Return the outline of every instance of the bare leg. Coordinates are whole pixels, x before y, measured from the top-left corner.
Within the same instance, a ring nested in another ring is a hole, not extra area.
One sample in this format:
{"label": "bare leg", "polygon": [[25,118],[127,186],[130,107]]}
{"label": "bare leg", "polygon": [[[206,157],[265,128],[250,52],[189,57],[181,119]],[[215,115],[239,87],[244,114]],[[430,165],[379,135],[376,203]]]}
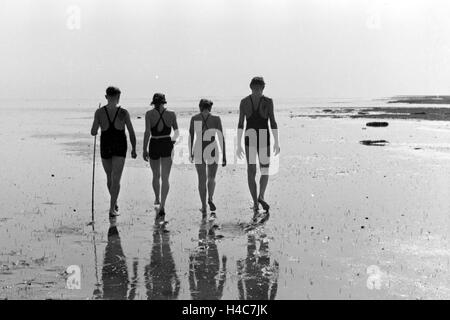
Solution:
{"label": "bare leg", "polygon": [[154,192],[155,196],[155,200],[154,204],[159,204],[160,202],[160,187],[161,167],[161,159],[155,160],[150,159],[149,161],[152,172],[152,185]]}
{"label": "bare leg", "polygon": [[108,191],[110,194],[111,196],[111,192],[112,170],[112,158],[108,159],[103,159],[102,157],[102,164],[107,177],[107,185]]}
{"label": "bare leg", "polygon": [[255,182],[256,176],[256,164],[248,164],[247,169],[248,186],[253,200],[254,205],[254,209],[258,209],[257,187],[256,180]]}
{"label": "bare leg", "polygon": [[258,210],[259,206],[258,201],[257,194],[256,173],[257,172],[256,167],[256,148],[246,146],[245,149],[247,164],[247,170],[248,186],[252,197],[253,203],[253,208],[254,210]]}
{"label": "bare leg", "polygon": [[269,146],[265,147],[260,146],[259,152],[258,156],[259,160],[261,174],[260,181],[260,190],[258,198],[264,201],[264,197],[265,193],[268,183],[269,177],[270,155],[270,144]]}
{"label": "bare leg", "polygon": [[207,181],[206,172],[206,164],[197,164],[194,166],[196,166],[198,177],[198,187],[200,198],[202,205],[201,211],[206,214],[206,201],[207,189],[206,185]]}
{"label": "bare leg", "polygon": [[161,158],[161,178],[162,182],[161,187],[161,201],[160,210],[164,211],[165,205],[169,190],[170,187],[169,182],[169,178],[172,165],[172,158],[170,157],[164,157],[166,158]]}
{"label": "bare leg", "polygon": [[111,187],[110,190],[111,194],[110,209],[110,213],[114,213],[115,207],[118,197],[120,190],[120,182],[125,162],[125,157],[119,157],[113,156],[112,159]]}
{"label": "bare leg", "polygon": [[261,173],[259,185],[260,185],[260,189],[258,198],[264,210],[267,211],[271,208],[270,207],[264,199],[265,193],[268,183],[269,177],[270,155],[269,147],[265,147],[267,148],[262,148],[261,147],[259,156],[260,155],[259,159],[260,163],[260,169]]}
{"label": "bare leg", "polygon": [[219,164],[216,163],[208,165],[207,178],[208,198],[209,201],[212,201],[213,199],[215,188],[216,184],[215,179],[218,167],[218,165]]}
{"label": "bare leg", "polygon": [[258,198],[264,200],[264,197],[266,189],[268,184],[269,178],[268,172],[269,168],[268,166],[262,166],[260,167],[261,171],[261,174],[259,183],[260,187],[259,195]]}

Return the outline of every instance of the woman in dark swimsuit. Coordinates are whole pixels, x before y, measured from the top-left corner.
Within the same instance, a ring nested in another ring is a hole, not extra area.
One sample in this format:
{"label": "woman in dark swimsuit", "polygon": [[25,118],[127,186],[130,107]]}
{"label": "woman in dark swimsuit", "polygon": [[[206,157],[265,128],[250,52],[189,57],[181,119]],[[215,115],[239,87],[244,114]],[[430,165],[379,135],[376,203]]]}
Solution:
{"label": "woman in dark swimsuit", "polygon": [[[212,213],[216,211],[216,207],[213,202],[213,198],[215,187],[215,181],[219,160],[219,152],[218,145],[215,139],[217,133],[222,152],[222,166],[226,166],[226,160],[225,143],[221,121],[220,117],[211,114],[213,102],[206,99],[201,99],[199,104],[200,112],[191,118],[189,131],[190,137],[189,143],[190,161],[195,164],[198,176],[198,188],[202,204],[201,213],[206,216],[206,197],[208,192],[208,203]],[[196,137],[194,144],[194,136]]]}
{"label": "woman in dark swimsuit", "polygon": [[[263,77],[254,77],[251,81],[250,86],[252,94],[241,100],[238,128],[238,141],[237,154],[240,159],[244,152],[241,145],[242,137],[244,130],[244,120],[246,121],[245,138],[245,153],[247,162],[248,184],[253,201],[253,210],[257,213],[260,203],[266,212],[271,208],[264,200],[265,191],[268,183],[270,159],[270,138],[269,121],[274,137],[274,154],[277,155],[280,151],[277,124],[275,119],[273,103],[272,99],[264,96],[263,91],[265,87],[265,83]],[[259,195],[257,191],[256,174],[257,155],[259,160],[261,174],[259,186],[260,186]]]}
{"label": "woman in dark swimsuit", "polygon": [[[153,176],[152,184],[155,195],[155,205],[159,205],[158,217],[165,217],[165,206],[166,200],[169,190],[169,178],[172,165],[172,155],[173,147],[179,135],[177,122],[175,113],[165,108],[166,100],[164,94],[156,93],[153,97],[151,104],[155,107],[151,110],[147,111],[145,118],[146,127],[144,136],[143,157],[145,161],[149,161]],[[171,138],[172,127],[174,130],[174,134]]]}
{"label": "woman in dark swimsuit", "polygon": [[135,134],[128,111],[118,106],[121,92],[117,87],[108,87],[106,93],[107,105],[95,111],[94,120],[91,130],[93,136],[97,135],[98,128],[101,127],[100,145],[102,162],[107,178],[107,185],[110,196],[110,205],[109,214],[111,218],[119,215],[118,211],[117,200],[120,189],[120,182],[124,166],[127,149],[127,141],[125,131],[125,126],[129,133],[132,146],[131,156],[134,160],[136,157],[136,139]]}

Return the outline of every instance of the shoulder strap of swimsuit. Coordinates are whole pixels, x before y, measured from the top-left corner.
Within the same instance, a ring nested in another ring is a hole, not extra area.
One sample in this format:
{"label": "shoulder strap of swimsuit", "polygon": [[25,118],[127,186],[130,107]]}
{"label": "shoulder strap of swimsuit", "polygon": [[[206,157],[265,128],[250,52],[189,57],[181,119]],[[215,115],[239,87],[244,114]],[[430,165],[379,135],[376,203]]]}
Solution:
{"label": "shoulder strap of swimsuit", "polygon": [[108,111],[105,105],[104,109],[106,113],[106,114],[110,125],[112,123],[110,119]]}
{"label": "shoulder strap of swimsuit", "polygon": [[264,96],[262,95],[260,98],[257,109],[257,111],[259,111],[262,103],[263,101]]}
{"label": "shoulder strap of swimsuit", "polygon": [[201,114],[201,115],[203,122],[202,128],[205,127],[207,128],[205,129],[209,129],[207,123],[208,118],[209,120],[210,114],[208,114],[205,119],[203,116],[203,114]]}
{"label": "shoulder strap of swimsuit", "polygon": [[159,118],[157,122],[154,127],[154,128],[158,128],[157,127],[161,121],[163,122],[164,126],[167,126],[163,118],[163,115],[166,110],[167,109],[163,109],[163,111],[161,112],[157,109],[156,109],[159,114]]}
{"label": "shoulder strap of swimsuit", "polygon": [[254,106],[253,101],[251,95],[248,96],[248,97],[251,103],[252,107],[252,112],[254,110]]}
{"label": "shoulder strap of swimsuit", "polygon": [[112,122],[114,124],[118,114],[120,110],[120,108],[119,106],[115,114],[114,118]]}
{"label": "shoulder strap of swimsuit", "polygon": [[256,109],[254,109],[254,106],[253,101],[251,95],[249,95],[249,98],[251,102],[252,106],[252,112],[260,111],[259,110],[262,103],[263,97],[265,96],[261,96]]}

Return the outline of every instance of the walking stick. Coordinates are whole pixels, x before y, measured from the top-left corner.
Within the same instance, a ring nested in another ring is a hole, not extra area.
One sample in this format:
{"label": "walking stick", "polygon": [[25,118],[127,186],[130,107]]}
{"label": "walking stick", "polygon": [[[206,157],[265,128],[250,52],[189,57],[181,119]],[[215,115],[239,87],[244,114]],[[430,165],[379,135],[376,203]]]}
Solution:
{"label": "walking stick", "polygon": [[93,236],[93,241],[94,257],[95,275],[96,281],[95,288],[93,293],[94,297],[94,299],[100,299],[102,294],[101,287],[101,283],[99,282],[98,269],[98,263],[96,245],[96,240],[95,236],[96,232],[95,229],[94,224],[92,224]]}
{"label": "walking stick", "polygon": [[[94,260],[96,282],[94,292],[93,291],[94,298],[99,299],[101,296],[101,288],[100,290],[101,285],[98,278],[97,258],[96,241],[95,236],[96,230],[95,232],[94,217],[94,198],[95,176],[95,170],[96,148],[96,139],[97,135],[95,135],[94,138],[93,162],[92,185],[92,192],[91,213],[91,217],[92,221],[87,225],[92,225],[93,237]],[[99,108],[101,107],[101,103],[99,103]]]}
{"label": "walking stick", "polygon": [[[92,181],[92,195],[91,200],[92,198],[91,205],[91,218],[92,218],[91,222],[93,225],[94,221],[94,196],[95,178],[95,168],[96,150],[96,139],[97,135],[95,135],[94,138],[94,143],[93,158],[93,162]],[[99,103],[99,108],[101,107],[101,103]]]}

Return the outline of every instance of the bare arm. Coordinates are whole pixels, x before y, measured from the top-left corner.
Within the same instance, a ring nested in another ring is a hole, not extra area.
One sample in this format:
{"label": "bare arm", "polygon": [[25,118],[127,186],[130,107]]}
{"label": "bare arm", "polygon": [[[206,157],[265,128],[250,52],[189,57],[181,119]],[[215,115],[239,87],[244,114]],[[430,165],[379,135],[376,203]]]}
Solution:
{"label": "bare arm", "polygon": [[272,99],[269,108],[269,116],[270,124],[274,138],[274,152],[276,156],[280,151],[279,140],[278,127],[277,123],[275,119],[273,102]]}
{"label": "bare arm", "polygon": [[91,130],[91,134],[92,136],[96,136],[98,132],[99,126],[100,125],[99,118],[98,110],[97,109],[94,115],[94,118]]}
{"label": "bare arm", "polygon": [[278,126],[275,118],[273,102],[272,99],[269,108],[269,116],[270,124],[275,141],[275,145],[279,145],[278,128]]}
{"label": "bare arm", "polygon": [[194,138],[194,118],[192,117],[190,121],[189,134],[189,139],[188,144],[189,150],[189,154],[190,160],[193,156],[192,149],[193,148]]}
{"label": "bare arm", "polygon": [[127,110],[125,121],[128,132],[129,132],[130,140],[132,146],[132,150],[134,150],[135,152],[136,146],[136,137],[134,129],[132,125],[129,113]]}
{"label": "bare arm", "polygon": [[143,153],[143,157],[146,162],[148,159],[148,147],[149,141],[151,134],[151,132],[150,115],[148,111],[145,116],[145,130],[144,134]]}
{"label": "bare arm", "polygon": [[242,150],[242,139],[244,127],[245,114],[244,113],[244,107],[242,101],[241,101],[239,109],[239,118],[238,125],[237,140],[237,144],[238,156],[239,156],[243,153]]}
{"label": "bare arm", "polygon": [[223,164],[221,165],[225,166],[226,164],[226,149],[225,136],[224,138],[222,123],[220,117],[218,119],[218,125],[219,141],[220,147],[222,151],[223,155],[222,160],[223,158]]}
{"label": "bare arm", "polygon": [[178,127],[176,115],[177,114],[173,113],[174,117],[172,125],[173,131],[174,129],[174,134],[172,138],[172,142],[173,140],[174,144],[177,140],[179,136],[179,132]]}

